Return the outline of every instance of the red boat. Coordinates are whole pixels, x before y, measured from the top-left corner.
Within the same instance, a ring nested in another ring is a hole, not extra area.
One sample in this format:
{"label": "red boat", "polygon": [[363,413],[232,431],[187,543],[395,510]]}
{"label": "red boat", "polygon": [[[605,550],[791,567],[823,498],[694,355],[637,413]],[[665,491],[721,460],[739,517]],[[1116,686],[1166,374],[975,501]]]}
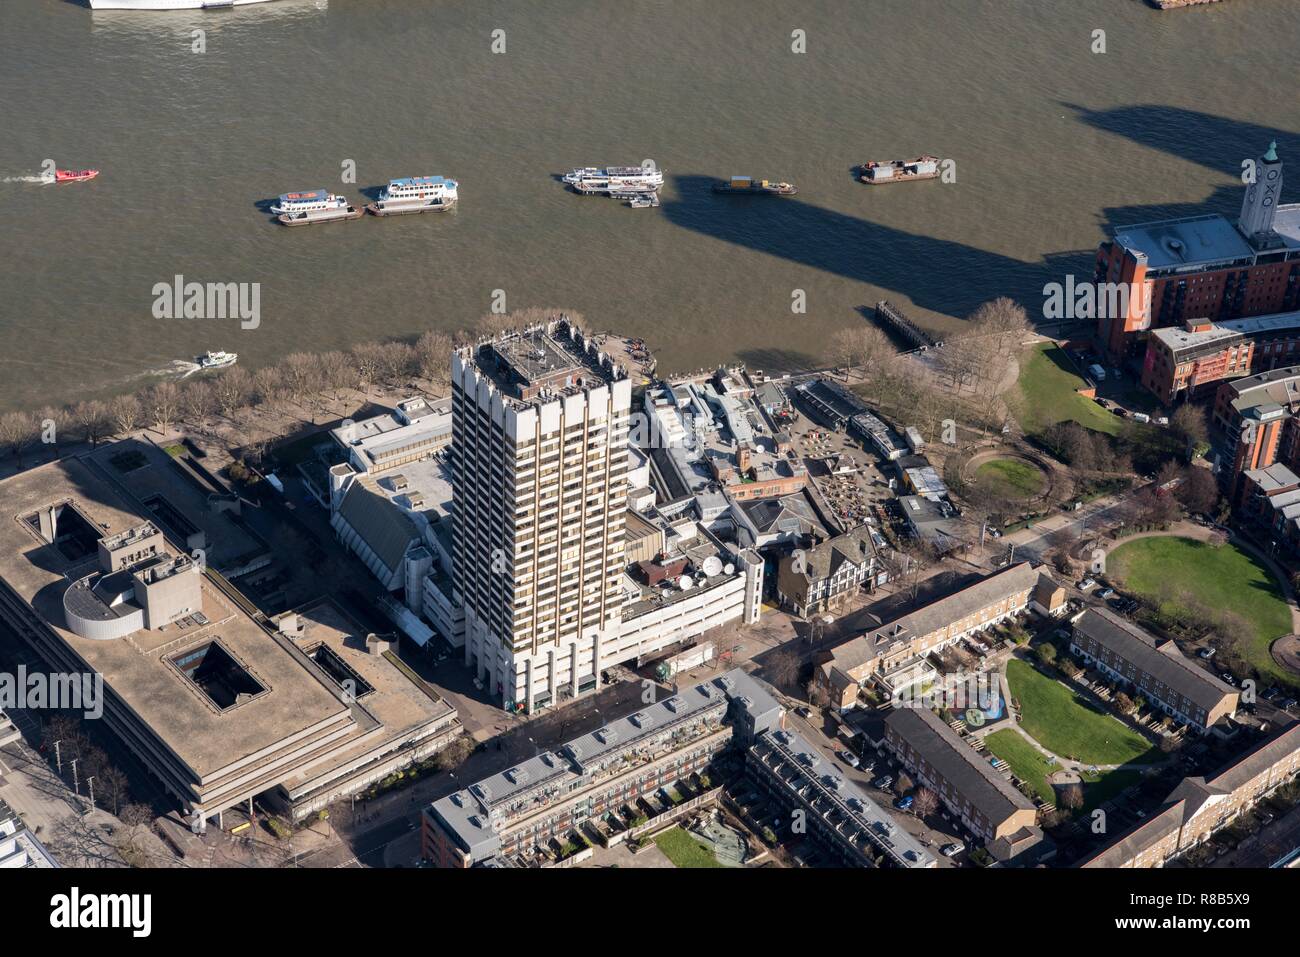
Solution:
{"label": "red boat", "polygon": [[95,178],[100,172],[92,169],[79,171],[65,170],[55,170],[55,182],[67,182],[87,180]]}

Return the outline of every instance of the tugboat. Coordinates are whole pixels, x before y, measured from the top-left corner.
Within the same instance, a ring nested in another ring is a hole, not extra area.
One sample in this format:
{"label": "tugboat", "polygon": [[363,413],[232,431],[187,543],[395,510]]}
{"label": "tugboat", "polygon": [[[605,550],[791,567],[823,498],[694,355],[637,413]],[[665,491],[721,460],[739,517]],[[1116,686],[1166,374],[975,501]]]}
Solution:
{"label": "tugboat", "polygon": [[793,184],[785,182],[774,182],[764,179],[756,181],[751,177],[745,176],[734,176],[728,181],[716,183],[712,188],[715,193],[736,194],[795,195],[799,191]]}
{"label": "tugboat", "polygon": [[196,360],[201,370],[221,368],[235,364],[237,360],[237,354],[219,351],[210,351],[198,356]]}
{"label": "tugboat", "polygon": [[458,182],[439,176],[423,176],[391,180],[386,188],[379,195],[376,202],[368,205],[366,210],[374,215],[382,216],[445,210],[455,205],[458,199]]}
{"label": "tugboat", "polygon": [[271,208],[272,213],[278,214],[278,221],[287,226],[307,225],[322,222],[356,219],[364,215],[364,210],[359,210],[352,206],[345,197],[328,193],[324,188],[317,190],[282,194]]}
{"label": "tugboat", "polygon": [[938,156],[924,155],[913,160],[872,161],[862,164],[859,179],[866,184],[881,184],[932,179],[940,177]]}
{"label": "tugboat", "polygon": [[55,170],[54,178],[54,182],[58,183],[65,182],[75,182],[93,179],[99,175],[99,171],[94,169],[80,170],[82,171],[62,170]]}

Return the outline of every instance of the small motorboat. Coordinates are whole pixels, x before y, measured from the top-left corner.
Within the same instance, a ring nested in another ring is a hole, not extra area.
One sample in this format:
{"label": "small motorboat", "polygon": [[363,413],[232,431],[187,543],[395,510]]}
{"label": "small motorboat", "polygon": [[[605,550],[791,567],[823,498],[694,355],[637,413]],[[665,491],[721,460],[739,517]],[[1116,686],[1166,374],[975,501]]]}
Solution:
{"label": "small motorboat", "polygon": [[64,182],[73,182],[93,179],[98,176],[99,171],[92,169],[78,171],[66,170],[55,170],[54,179],[55,183]]}

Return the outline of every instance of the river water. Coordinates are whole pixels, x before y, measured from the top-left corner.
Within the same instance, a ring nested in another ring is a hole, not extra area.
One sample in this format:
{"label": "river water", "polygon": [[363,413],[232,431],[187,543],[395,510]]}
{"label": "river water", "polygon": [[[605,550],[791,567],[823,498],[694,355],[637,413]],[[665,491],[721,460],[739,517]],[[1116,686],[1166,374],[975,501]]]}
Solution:
{"label": "river water", "polygon": [[[224,12],[100,13],[68,0],[1,0],[0,34],[0,408],[61,403],[128,386],[209,348],[236,351],[252,367],[290,352],[469,326],[503,296],[507,307],[566,306],[584,313],[590,326],[645,337],[670,371],[735,357],[767,370],[814,362],[832,331],[863,320],[859,309],[887,297],[923,325],[942,332],[986,298],[1009,293],[1041,313],[1042,285],[1069,272],[1091,275],[1091,252],[1109,224],[1208,211],[1236,213],[1240,164],[1276,138],[1284,158],[1300,157],[1300,103],[1293,78],[1300,5],[1287,0],[1241,0],[1162,14],[1137,0],[547,0],[283,0]],[[283,229],[258,204],[284,191],[325,186],[358,200],[393,176],[456,176],[462,199],[453,213]],[[567,192],[553,177],[576,165],[637,164],[648,158],[667,173],[662,208],[645,211]],[[156,318],[154,284],[185,281],[258,283],[258,321]],[[854,180],[851,167],[867,159],[910,158],[926,151],[952,160],[956,180],[870,188]],[[791,180],[801,189],[795,198],[715,197],[709,183],[735,173]],[[43,185],[38,180],[44,160],[103,171],[92,183]]]}

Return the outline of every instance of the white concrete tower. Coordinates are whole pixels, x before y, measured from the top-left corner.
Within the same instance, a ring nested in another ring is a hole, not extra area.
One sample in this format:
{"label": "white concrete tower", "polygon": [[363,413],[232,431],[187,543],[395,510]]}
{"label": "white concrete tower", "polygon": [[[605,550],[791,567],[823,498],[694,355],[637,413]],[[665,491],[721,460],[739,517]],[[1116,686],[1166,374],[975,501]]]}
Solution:
{"label": "white concrete tower", "polygon": [[631,385],[626,373],[562,318],[459,350],[453,356],[453,584],[466,620],[465,660],[507,708],[532,710],[598,688],[602,650],[618,640],[621,618]]}

